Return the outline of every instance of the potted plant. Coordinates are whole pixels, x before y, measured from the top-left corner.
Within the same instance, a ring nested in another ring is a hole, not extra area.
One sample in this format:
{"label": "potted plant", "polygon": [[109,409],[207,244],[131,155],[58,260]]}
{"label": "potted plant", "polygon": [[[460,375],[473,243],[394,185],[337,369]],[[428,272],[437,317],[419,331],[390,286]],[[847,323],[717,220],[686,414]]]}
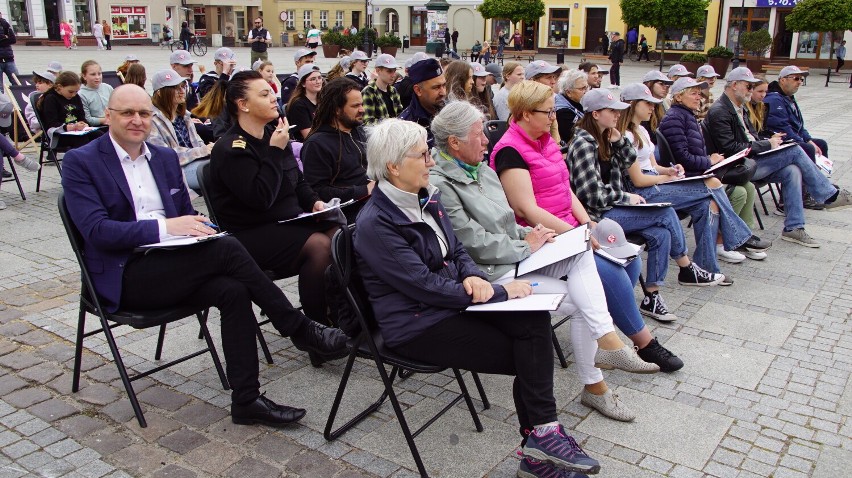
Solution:
{"label": "potted plant", "polygon": [[680,63],[687,68],[687,70],[696,75],[699,67],[705,64],[707,60],[707,56],[701,53],[688,53],[681,56]]}
{"label": "potted plant", "polygon": [[740,36],[740,44],[743,50],[747,52],[746,65],[753,73],[758,73],[762,72],[762,66],[770,61],[765,58],[769,50],[772,43],[772,38],[767,30],[762,28],[751,32],[742,32]]}
{"label": "potted plant", "polygon": [[337,58],[344,41],[344,36],[336,31],[329,31],[321,35],[321,37],[323,52],[325,58]]}
{"label": "potted plant", "polygon": [[398,48],[402,47],[402,42],[400,38],[396,36],[391,33],[385,33],[377,38],[375,41],[376,46],[380,48],[383,54],[388,54],[395,57]]}
{"label": "potted plant", "polygon": [[716,72],[724,77],[729,67],[733,53],[732,51],[724,46],[716,46],[709,49],[707,53],[708,60],[708,64],[712,66]]}

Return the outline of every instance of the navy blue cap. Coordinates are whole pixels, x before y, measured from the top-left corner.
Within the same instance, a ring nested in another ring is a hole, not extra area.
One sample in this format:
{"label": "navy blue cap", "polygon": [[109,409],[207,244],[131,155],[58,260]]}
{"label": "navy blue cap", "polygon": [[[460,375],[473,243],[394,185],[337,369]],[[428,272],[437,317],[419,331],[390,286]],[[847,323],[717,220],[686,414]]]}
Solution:
{"label": "navy blue cap", "polygon": [[437,77],[443,74],[443,72],[439,62],[434,57],[414,63],[409,69],[408,74],[412,84],[417,84]]}

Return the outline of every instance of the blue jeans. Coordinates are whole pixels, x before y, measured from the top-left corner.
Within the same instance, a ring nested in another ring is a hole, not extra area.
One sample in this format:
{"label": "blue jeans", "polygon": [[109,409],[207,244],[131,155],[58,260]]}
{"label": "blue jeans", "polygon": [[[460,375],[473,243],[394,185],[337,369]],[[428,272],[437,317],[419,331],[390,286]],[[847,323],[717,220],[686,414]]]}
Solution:
{"label": "blue jeans", "polygon": [[4,73],[11,83],[14,84],[13,74],[17,75],[18,71],[16,65],[14,61],[0,61],[0,86],[4,85],[3,84],[2,74]]}
{"label": "blue jeans", "polygon": [[615,207],[604,213],[603,217],[611,219],[618,223],[623,229],[626,234],[636,233],[642,236],[647,242],[648,260],[646,284],[653,286],[662,286],[667,273],[668,261],[667,253],[672,259],[677,259],[687,254],[687,249],[681,224],[674,209],[670,207],[662,208]]}
{"label": "blue jeans", "polygon": [[762,180],[781,183],[784,197],[784,210],[786,214],[784,226],[785,231],[803,228],[805,224],[802,197],[802,183],[817,202],[823,203],[835,194],[837,190],[810,159],[802,148],[790,147],[777,152],[757,157],[757,166],[754,176],[754,180]]}
{"label": "blue jeans", "polygon": [[[815,150],[814,146],[809,143],[799,143],[801,147],[812,161],[815,161]],[[821,139],[813,138],[811,140],[820,148],[824,156],[828,157],[828,145],[826,141]]]}
{"label": "blue jeans", "polygon": [[625,267],[620,266],[600,257],[595,253],[595,261],[597,269],[606,297],[608,310],[615,326],[627,336],[635,335],[646,327],[633,295],[633,290],[638,281],[643,261],[638,257]]}
{"label": "blue jeans", "polygon": [[196,160],[189,163],[182,167],[186,180],[187,185],[192,189],[196,191],[200,191],[200,184],[197,177],[197,169],[202,165],[210,162],[209,158],[205,160]]}
{"label": "blue jeans", "polygon": [[[638,188],[634,191],[649,202],[670,202],[676,211],[684,211],[692,218],[696,244],[693,260],[698,266],[708,271],[716,273],[720,272],[716,254],[716,239],[721,228],[724,249],[730,251],[742,246],[752,235],[751,230],[733,209],[723,187],[711,189],[700,180],[658,185],[644,188]],[[719,213],[712,213],[709,209],[711,198],[719,206]]]}

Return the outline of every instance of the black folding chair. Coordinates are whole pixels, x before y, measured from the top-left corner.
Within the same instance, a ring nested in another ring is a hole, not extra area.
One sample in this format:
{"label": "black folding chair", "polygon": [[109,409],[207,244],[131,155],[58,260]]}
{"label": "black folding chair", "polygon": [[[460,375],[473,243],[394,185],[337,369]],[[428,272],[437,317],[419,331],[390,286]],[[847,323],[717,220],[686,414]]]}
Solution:
{"label": "black folding chair", "polygon": [[[461,400],[465,400],[477,431],[482,432],[483,428],[459,369],[452,369],[461,392],[448,404],[419,428],[412,433],[393,388],[394,381],[401,375],[401,371],[405,369],[407,375],[411,373],[439,373],[447,368],[414,360],[397,354],[385,346],[374,318],[366,292],[355,265],[352,238],[355,226],[351,225],[340,229],[332,238],[332,266],[350,306],[357,316],[360,327],[359,333],[350,342],[350,353],[330,413],[324,432],[324,437],[328,440],[335,440],[374,412],[389,398],[392,406],[420,475],[424,477],[428,475],[414,440],[422,432]],[[356,357],[368,358],[374,361],[384,386],[384,390],[378,399],[367,408],[336,430],[332,430]],[[473,378],[478,389],[485,408],[490,407],[477,374],[473,373]],[[387,374],[386,365],[391,365],[391,373]]]}
{"label": "black folding chair", "polygon": [[123,79],[117,71],[102,71],[102,82],[108,84],[114,88],[116,88],[124,83]]}
{"label": "black folding chair", "polygon": [[[61,168],[59,154],[67,152],[70,148],[57,146],[52,143],[51,138],[48,134],[39,111],[35,106],[41,94],[36,91],[30,94],[30,100],[37,120],[42,129],[42,134],[40,138],[39,165],[44,165],[52,162],[61,176]],[[44,168],[42,167],[37,174],[37,179],[36,192],[40,192],[40,184]]]}
{"label": "black folding chair", "polygon": [[508,128],[508,124],[506,121],[496,120],[486,121],[484,125],[485,133],[488,139],[488,148],[486,162],[490,161],[490,158],[493,148],[506,132]]}
{"label": "black folding chair", "polygon": [[[83,238],[70,217],[64,198],[64,193],[60,191],[58,199],[58,210],[81,271],[81,290],[72,384],[72,392],[77,392],[79,388],[83,342],[84,338],[103,332],[135,414],[140,426],[144,429],[147,425],[131,382],[209,352],[225,391],[230,387],[207,326],[208,309],[195,306],[184,306],[167,309],[142,311],[123,309],[110,313],[104,309],[95,290],[83,256]],[[111,329],[123,324],[137,329],[160,327],[154,359],[160,361],[166,325],[193,315],[197,317],[206,344],[205,348],[149,370],[129,377]],[[87,313],[99,316],[101,328],[85,333],[85,321]]]}
{"label": "black folding chair", "polygon": [[6,179],[0,178],[0,186],[2,186],[2,183],[14,181],[16,184],[20,195],[22,200],[26,201],[26,196],[23,189],[13,160],[11,156],[4,156],[7,160],[9,170],[12,175],[12,178]]}

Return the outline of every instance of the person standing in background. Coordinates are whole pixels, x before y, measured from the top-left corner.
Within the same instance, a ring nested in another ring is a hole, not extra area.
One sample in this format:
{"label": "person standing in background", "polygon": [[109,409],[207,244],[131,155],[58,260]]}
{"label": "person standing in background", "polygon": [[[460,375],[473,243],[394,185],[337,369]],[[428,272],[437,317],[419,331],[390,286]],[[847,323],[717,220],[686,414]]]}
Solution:
{"label": "person standing in background", "polygon": [[[101,50],[105,49],[105,41],[103,35],[103,26],[99,23],[95,22],[92,26],[92,32],[97,44],[97,49]],[[165,33],[165,28],[168,27],[164,27],[164,35]]]}
{"label": "person standing in background", "polygon": [[12,75],[17,75],[18,71],[15,62],[12,46],[17,40],[14,30],[6,19],[0,13],[0,87],[3,84],[2,75],[4,72],[11,82],[15,81]]}
{"label": "person standing in background", "polygon": [[457,51],[457,47],[458,37],[459,36],[458,32],[456,28],[454,28],[451,36],[452,46],[453,51]]}
{"label": "person standing in background", "polygon": [[620,32],[612,32],[613,41],[610,50],[609,58],[612,64],[610,71],[610,80],[611,86],[617,87],[620,86],[620,64],[624,62],[625,44],[624,40],[620,38]]}
{"label": "person standing in background", "polygon": [[111,50],[111,27],[106,20],[102,20],[101,25],[102,23],[103,29],[103,33],[106,44],[106,50]]}
{"label": "person standing in background", "polygon": [[263,27],[263,18],[257,17],[254,21],[254,28],[248,33],[248,39],[251,45],[251,52],[250,63],[253,65],[257,60],[268,61],[268,51],[267,53],[268,43],[272,40],[269,31]]}
{"label": "person standing in background", "polygon": [[843,66],[845,62],[846,48],[846,42],[844,39],[836,49],[835,53],[837,58],[837,64],[835,72],[838,73]]}

